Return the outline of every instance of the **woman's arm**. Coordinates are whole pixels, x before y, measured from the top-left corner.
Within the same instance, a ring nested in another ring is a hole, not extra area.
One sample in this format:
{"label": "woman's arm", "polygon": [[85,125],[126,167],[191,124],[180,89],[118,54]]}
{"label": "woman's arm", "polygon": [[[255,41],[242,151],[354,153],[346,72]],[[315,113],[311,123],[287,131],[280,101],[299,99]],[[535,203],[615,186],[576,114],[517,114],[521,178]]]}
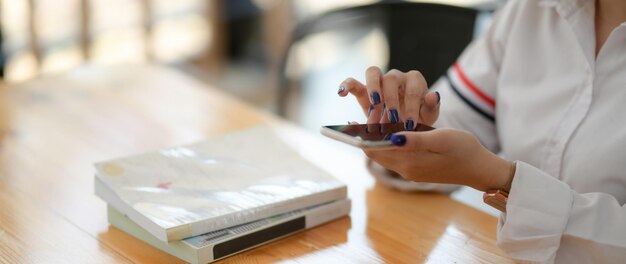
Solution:
{"label": "woman's arm", "polygon": [[[405,132],[394,134],[392,140],[398,148],[388,150],[366,151],[368,156],[387,168],[397,172],[409,180],[421,182],[449,183],[469,186],[482,191],[501,188],[510,190],[505,214],[501,215],[498,230],[498,246],[515,259],[544,263],[622,263],[626,258],[626,207],[618,202],[613,196],[603,193],[576,193],[565,183],[526,163],[518,161],[514,172],[511,176],[511,164],[495,155],[485,148],[469,133],[451,129],[439,129],[426,132]],[[506,187],[507,183],[511,183],[510,188]]]}
{"label": "woman's arm", "polygon": [[[500,147],[496,130],[494,112],[497,79],[507,32],[512,20],[512,4],[508,4],[495,16],[493,24],[481,38],[473,42],[463,53],[456,64],[451,67],[447,75],[440,78],[429,92],[423,77],[416,71],[404,73],[394,70],[384,74],[376,67],[370,67],[366,73],[366,85],[350,77],[341,83],[338,93],[342,97],[351,94],[357,99],[367,117],[367,122],[390,122],[391,111],[404,103],[404,108],[400,107],[399,122],[411,123],[418,122],[439,127],[456,128],[471,132],[490,151],[497,153]],[[437,191],[450,192],[459,187],[454,185],[443,185],[428,183],[401,183],[400,179],[393,177],[388,173],[383,173],[374,163],[370,168],[377,179],[385,184],[401,190]],[[408,97],[405,93],[412,93]],[[393,96],[387,95],[393,92]]]}

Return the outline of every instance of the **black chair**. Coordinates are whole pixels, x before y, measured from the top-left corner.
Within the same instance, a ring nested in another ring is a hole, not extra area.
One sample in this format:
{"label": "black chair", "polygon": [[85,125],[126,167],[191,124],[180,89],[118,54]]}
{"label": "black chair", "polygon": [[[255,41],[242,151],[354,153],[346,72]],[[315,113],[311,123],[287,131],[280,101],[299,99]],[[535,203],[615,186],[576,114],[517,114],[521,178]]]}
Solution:
{"label": "black chair", "polygon": [[296,44],[315,34],[330,31],[348,32],[363,28],[381,27],[387,39],[389,50],[389,59],[387,68],[405,71],[416,69],[422,73],[430,84],[443,75],[473,38],[475,23],[478,11],[473,9],[437,4],[396,1],[383,1],[372,4],[330,11],[302,22],[297,25],[293,33],[291,41],[281,63],[279,71],[278,113],[286,117],[287,100],[294,81],[289,79],[286,73],[286,69],[290,50]]}

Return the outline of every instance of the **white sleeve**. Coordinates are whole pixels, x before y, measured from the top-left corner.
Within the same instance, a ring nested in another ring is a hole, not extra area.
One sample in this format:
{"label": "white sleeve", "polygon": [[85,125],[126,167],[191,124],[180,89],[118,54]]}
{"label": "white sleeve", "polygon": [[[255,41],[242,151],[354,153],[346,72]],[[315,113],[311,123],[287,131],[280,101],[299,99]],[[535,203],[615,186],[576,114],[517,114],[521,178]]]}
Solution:
{"label": "white sleeve", "polygon": [[507,213],[501,215],[498,228],[498,246],[514,258],[519,260],[546,263],[622,263],[626,258],[626,207],[618,202],[613,196],[603,193],[578,193],[574,191],[565,183],[528,164],[518,161],[515,175],[506,208]]}
{"label": "white sleeve", "polygon": [[496,113],[497,101],[497,89],[500,69],[509,32],[515,20],[515,10],[520,1],[509,1],[496,14],[485,34],[471,43],[461,55],[458,60],[448,71],[445,77],[441,78],[433,87],[441,96],[440,116],[434,127],[450,127],[465,130],[474,134],[486,148],[495,153],[500,151],[499,141],[496,129],[497,117]]}

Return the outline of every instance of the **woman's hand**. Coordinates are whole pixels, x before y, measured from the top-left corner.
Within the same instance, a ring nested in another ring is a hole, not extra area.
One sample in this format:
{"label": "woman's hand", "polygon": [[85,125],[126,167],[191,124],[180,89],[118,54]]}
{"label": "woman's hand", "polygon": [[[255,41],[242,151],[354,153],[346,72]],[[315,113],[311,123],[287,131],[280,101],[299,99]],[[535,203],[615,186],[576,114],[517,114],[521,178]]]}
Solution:
{"label": "woman's hand", "polygon": [[499,157],[483,147],[473,135],[467,132],[450,129],[437,129],[425,132],[410,132],[417,122],[432,126],[439,116],[440,96],[437,92],[429,92],[424,77],[418,71],[401,72],[394,69],[383,75],[378,67],[369,67],[366,72],[366,86],[352,78],[346,79],[340,86],[338,94],[343,97],[350,93],[356,98],[368,118],[367,124],[404,122],[407,131],[394,134],[391,139],[396,148],[381,150],[364,150],[367,156],[386,168],[396,172],[408,180],[420,182],[459,184],[469,186],[482,191],[500,188],[508,189],[515,168],[513,164]]}
{"label": "woman's hand", "polygon": [[391,139],[396,147],[392,149],[378,150],[365,150],[366,155],[386,168],[396,172],[408,180],[421,182],[459,184],[469,186],[482,191],[501,188],[510,188],[510,180],[514,171],[514,165],[494,154],[482,146],[474,136],[467,132],[451,129],[437,129],[426,132],[400,132],[393,135]]}
{"label": "woman's hand", "polygon": [[366,86],[351,77],[341,83],[338,94],[343,97],[349,93],[354,95],[368,118],[366,123],[390,123],[404,122],[407,130],[412,130],[416,123],[422,123],[427,125],[431,125],[438,119],[440,97],[437,92],[429,92],[426,81],[419,71],[410,71],[406,73],[396,70],[392,70],[383,75],[382,71],[378,67],[372,66],[367,69],[366,74]]}

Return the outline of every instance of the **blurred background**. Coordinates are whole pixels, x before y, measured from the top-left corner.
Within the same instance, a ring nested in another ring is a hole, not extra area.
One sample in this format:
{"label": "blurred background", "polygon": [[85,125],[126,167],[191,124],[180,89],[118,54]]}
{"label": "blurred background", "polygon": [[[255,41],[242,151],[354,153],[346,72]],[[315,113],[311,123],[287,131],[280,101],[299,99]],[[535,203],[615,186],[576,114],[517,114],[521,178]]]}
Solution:
{"label": "blurred background", "polygon": [[[387,1],[355,0],[120,0],[0,0],[0,35],[2,50],[0,61],[2,76],[6,82],[20,82],[42,75],[59,73],[81,67],[128,64],[157,63],[175,67],[204,82],[233,94],[259,107],[282,115],[308,128],[315,129],[325,123],[342,123],[360,118],[359,110],[352,100],[342,100],[335,95],[339,83],[348,76],[362,80],[364,70],[371,64],[385,68],[420,69],[432,83],[472,38],[478,36],[501,1],[493,0]],[[432,8],[436,4],[444,4],[444,9]],[[434,73],[426,74],[436,64]]]}
{"label": "blurred background", "polygon": [[[324,125],[364,120],[363,114],[354,100],[336,96],[338,85],[348,76],[364,82],[364,70],[372,64],[385,69],[420,70],[431,84],[441,76],[470,41],[483,33],[495,11],[505,0],[451,0],[399,1],[345,0],[67,0],[0,0],[0,75],[5,83],[23,82],[44,75],[57,74],[82,68],[135,64],[164,64],[178,69],[212,87],[223,90],[264,110],[278,114],[315,133]],[[467,200],[481,200],[475,197]]]}

